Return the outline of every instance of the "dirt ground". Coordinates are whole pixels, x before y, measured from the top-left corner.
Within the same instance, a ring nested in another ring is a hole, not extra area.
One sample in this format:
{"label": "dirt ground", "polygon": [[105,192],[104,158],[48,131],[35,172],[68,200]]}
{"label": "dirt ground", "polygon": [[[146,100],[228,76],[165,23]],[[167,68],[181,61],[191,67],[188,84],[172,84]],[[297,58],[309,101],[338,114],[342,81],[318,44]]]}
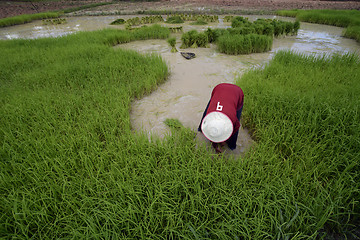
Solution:
{"label": "dirt ground", "polygon": [[[119,1],[113,4],[98,7],[94,9],[95,11],[102,12],[136,13],[140,11],[146,11],[171,10],[175,11],[210,10],[239,11],[243,12],[250,11],[272,11],[282,9],[355,9],[360,10],[360,0],[347,1],[347,0],[334,1],[312,0],[160,0],[158,1],[143,2],[137,1]],[[10,17],[23,14],[32,14],[36,13],[77,7],[98,2],[108,2],[112,0],[87,0],[61,1],[22,2],[20,1],[0,0],[0,18]]]}

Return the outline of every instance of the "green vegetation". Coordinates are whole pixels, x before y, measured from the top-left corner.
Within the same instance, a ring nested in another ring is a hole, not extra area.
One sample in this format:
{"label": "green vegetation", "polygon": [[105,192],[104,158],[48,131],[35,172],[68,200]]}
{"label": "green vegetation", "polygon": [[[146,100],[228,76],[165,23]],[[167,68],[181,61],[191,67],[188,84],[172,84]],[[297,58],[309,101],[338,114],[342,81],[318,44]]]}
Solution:
{"label": "green vegetation", "polygon": [[171,32],[172,33],[178,33],[183,31],[183,27],[181,26],[177,27],[168,27],[168,28]]}
{"label": "green vegetation", "polygon": [[189,24],[194,25],[206,25],[209,23],[207,22],[203,19],[202,18],[198,18],[197,20]]}
{"label": "green vegetation", "polygon": [[0,27],[5,27],[14,25],[23,24],[36,20],[39,20],[53,18],[58,18],[62,15],[58,12],[45,12],[47,13],[28,14],[21,15],[17,16],[0,19]]}
{"label": "green vegetation", "polygon": [[297,20],[306,22],[322,24],[331,25],[342,27],[346,28],[344,32],[344,37],[352,38],[360,42],[360,12],[357,10],[285,10],[276,12],[278,15],[283,16],[296,17]]}
{"label": "green vegetation", "polygon": [[[281,239],[297,236],[296,240],[302,237],[296,233],[304,232],[313,233],[324,226],[337,232],[345,232],[350,240],[351,235],[345,225],[350,224],[358,225],[360,209],[359,201],[360,197],[360,154],[360,119],[359,104],[360,84],[359,80],[360,72],[360,60],[358,55],[337,55],[329,57],[319,57],[298,55],[290,52],[279,52],[267,66],[263,69],[252,70],[237,81],[247,95],[244,111],[244,124],[251,129],[259,144],[253,151],[249,161],[258,166],[258,171],[253,169],[249,172],[260,172],[269,177],[270,184],[266,181],[258,180],[264,183],[263,189],[269,193],[270,200],[278,210],[277,220],[283,219],[283,222],[273,223],[274,227],[279,229],[279,234],[284,234]],[[285,204],[280,208],[281,203]]]}
{"label": "green vegetation", "polygon": [[1,223],[0,238],[74,238],[155,238],[266,239],[315,238],[328,225],[337,232],[348,231],[347,227],[359,214],[359,110],[359,59],[353,55],[319,59],[287,53],[278,53],[270,64],[261,70],[253,70],[237,81],[246,93],[246,104],[243,115],[244,124],[251,129],[257,141],[256,146],[242,159],[235,162],[220,155],[216,158],[201,148],[195,148],[194,134],[172,118],[165,121],[174,134],[161,141],[153,137],[151,143],[146,136],[132,133],[129,117],[129,107],[132,100],[151,91],[167,77],[168,69],[160,57],[152,55],[142,56],[135,52],[110,48],[115,44],[149,37],[150,31],[168,33],[168,29],[157,26],[137,29],[130,32],[111,29],[93,32],[85,32],[54,39],[0,41],[3,57],[0,61],[1,80],[0,109],[1,132],[0,193]]}
{"label": "green vegetation", "polygon": [[[168,39],[170,29],[155,25],[129,31],[112,29],[90,32],[82,32],[64,37],[33,40],[14,40],[0,41],[2,56],[0,60],[0,157],[0,198],[1,220],[0,238],[44,239],[50,237],[55,238],[106,239],[304,239],[321,238],[327,228],[350,235],[348,226],[359,219],[360,180],[359,173],[360,132],[359,97],[360,59],[354,55],[336,56],[329,58],[307,57],[286,52],[278,53],[264,69],[253,70],[237,80],[247,96],[243,114],[243,122],[252,132],[258,143],[241,160],[227,159],[221,155],[213,156],[204,149],[195,147],[194,134],[175,119],[165,120],[174,133],[163,140],[134,133],[131,128],[129,114],[131,101],[151,92],[166,79],[169,72],[165,62],[157,55],[141,55],[135,52],[111,48],[116,44],[151,38]],[[192,34],[211,41],[221,38],[226,30],[214,30]]]}
{"label": "green vegetation", "polygon": [[184,20],[179,16],[169,16],[166,21],[166,23],[173,24],[185,23],[184,22]]}
{"label": "green vegetation", "polygon": [[344,32],[344,37],[345,37],[349,38],[354,39],[358,42],[360,42],[360,25],[358,26],[351,26],[347,27],[345,31]]}
{"label": "green vegetation", "polygon": [[209,42],[207,35],[205,32],[200,32],[200,33],[195,30],[191,30],[183,34],[181,38],[182,42],[181,48],[186,48],[190,47],[194,48],[201,47],[207,47]]}
{"label": "green vegetation", "polygon": [[110,23],[110,25],[120,25],[125,24],[126,21],[123,19],[118,19]]}
{"label": "green vegetation", "polygon": [[44,25],[54,25],[63,24],[67,22],[68,21],[64,18],[56,18],[54,19],[48,19],[42,20]]}
{"label": "green vegetation", "polygon": [[129,18],[131,19],[126,20],[126,24],[130,26],[135,26],[143,24],[152,24],[161,22],[165,22],[164,21],[163,17],[159,15],[160,16],[147,16],[139,18],[140,17]]}
{"label": "green vegetation", "polygon": [[265,52],[271,50],[273,41],[273,37],[276,37],[288,35],[296,35],[300,27],[299,21],[293,22],[295,23],[276,20],[266,19],[259,19],[251,23],[248,19],[241,17],[227,17],[232,20],[232,28],[224,29],[213,29],[209,28],[203,33],[199,33],[195,30],[190,31],[182,35],[182,43],[181,48],[196,47],[208,47],[208,43],[216,43],[220,52],[228,54],[245,54]]}
{"label": "green vegetation", "polygon": [[272,46],[273,40],[272,38],[268,36],[255,34],[239,35],[233,35],[227,34],[219,37],[217,42],[218,50],[223,53],[235,55],[242,54],[259,53],[263,52],[270,51]]}
{"label": "green vegetation", "polygon": [[225,22],[232,22],[232,21],[234,17],[235,16],[230,16],[232,15],[228,16],[230,15],[226,16],[223,18],[224,23]]}
{"label": "green vegetation", "polygon": [[174,53],[177,52],[176,45],[176,38],[174,37],[171,38],[170,37],[167,41],[172,48],[171,51],[172,52]]}
{"label": "green vegetation", "polygon": [[180,21],[182,20],[184,22],[186,21],[201,22],[218,22],[218,16],[213,15],[195,14],[174,14],[167,17],[173,19],[181,19],[181,20],[177,20]]}

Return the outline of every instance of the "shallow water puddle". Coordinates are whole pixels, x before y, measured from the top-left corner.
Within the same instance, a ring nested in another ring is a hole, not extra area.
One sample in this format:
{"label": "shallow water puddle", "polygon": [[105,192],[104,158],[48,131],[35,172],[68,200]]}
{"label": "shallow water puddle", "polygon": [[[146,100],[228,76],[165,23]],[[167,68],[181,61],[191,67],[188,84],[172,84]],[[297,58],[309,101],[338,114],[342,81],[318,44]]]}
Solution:
{"label": "shallow water puddle", "polygon": [[[184,126],[196,131],[212,90],[217,84],[225,82],[234,83],[236,77],[251,67],[258,67],[270,60],[274,53],[281,49],[290,49],[301,53],[322,54],[327,54],[335,52],[359,52],[360,46],[356,41],[341,37],[343,28],[314,24],[302,23],[297,36],[291,36],[274,39],[273,50],[266,53],[234,56],[218,53],[214,45],[209,48],[185,49],[180,51],[187,51],[196,53],[196,59],[187,60],[179,53],[170,53],[171,48],[165,40],[151,40],[134,42],[117,46],[126,49],[132,49],[142,53],[159,53],[168,64],[171,73],[167,82],[162,85],[150,95],[133,102],[132,106],[131,117],[132,124],[135,130],[157,135],[161,137],[170,133],[169,129],[163,122],[168,118],[178,119]],[[108,27],[121,29],[125,26],[109,26],[111,22],[119,18],[129,19],[136,16],[122,16],[67,17],[67,23],[59,25],[43,25],[42,21],[36,21],[27,24],[9,27],[0,29],[0,39],[56,37],[80,31],[91,31]],[[230,152],[236,155],[245,152],[253,142],[246,129],[240,128],[237,150]],[[224,23],[221,18],[219,23],[214,23],[204,26],[197,26],[186,24],[182,24],[184,32],[194,29],[202,31],[209,27],[216,28],[230,27],[230,23]],[[292,21],[294,19],[271,16],[246,16],[252,21],[258,18],[276,18],[287,21]],[[178,51],[181,44],[181,34],[176,34]],[[198,134],[197,139],[201,142],[207,143],[202,134]],[[246,108],[246,91],[244,108]],[[173,26],[163,23],[162,26]]]}
{"label": "shallow water puddle", "polygon": [[[168,118],[173,118],[177,119],[186,127],[190,128],[196,132],[204,110],[209,100],[213,88],[218,84],[224,82],[233,83],[236,75],[254,65],[260,64],[260,60],[251,56],[230,56],[222,54],[216,52],[215,46],[208,48],[186,49],[196,54],[196,58],[188,60],[181,56],[180,52],[176,53],[170,53],[171,48],[165,40],[146,40],[148,41],[136,42],[120,45],[121,48],[132,49],[144,53],[156,52],[160,54],[167,63],[170,69],[170,75],[168,81],[162,85],[150,95],[138,100],[134,101],[132,105],[131,118],[132,125],[136,131],[145,131],[149,134],[155,134],[161,137],[170,134],[170,130],[163,122]],[[246,130],[240,129],[238,141],[238,148],[235,152],[240,153],[245,151],[253,142]],[[201,141],[205,140],[200,133],[197,138]],[[179,41],[178,46],[182,45]]]}
{"label": "shallow water puddle", "polygon": [[[205,107],[210,97],[212,89],[218,84],[223,82],[234,83],[236,76],[241,76],[242,73],[252,67],[258,67],[270,60],[272,56],[277,50],[284,49],[291,49],[299,52],[321,54],[340,51],[342,52],[351,51],[355,51],[359,48],[359,44],[352,40],[341,38],[338,34],[342,33],[339,28],[330,27],[330,32],[318,32],[314,30],[324,26],[312,24],[305,24],[305,28],[300,30],[298,36],[291,36],[274,40],[273,51],[266,53],[236,56],[225,55],[217,52],[214,44],[210,48],[184,49],[179,49],[181,43],[179,34],[177,43],[178,51],[191,52],[196,53],[196,59],[188,60],[182,57],[180,53],[170,53],[171,49],[165,40],[151,40],[120,45],[121,48],[136,50],[141,53],[159,53],[167,63],[170,68],[171,73],[168,81],[150,95],[138,100],[134,101],[132,105],[131,120],[134,129],[138,131],[145,131],[148,135],[155,134],[162,137],[171,132],[164,122],[167,118],[174,118],[179,120],[184,126],[189,128],[196,132]],[[238,155],[243,153],[254,143],[246,129],[241,128],[239,132],[239,136],[237,144],[237,149],[233,151],[225,149],[227,153]],[[198,142],[203,142],[209,146],[208,141],[198,132],[197,137]],[[245,102],[244,107],[246,107],[246,91],[245,94]]]}

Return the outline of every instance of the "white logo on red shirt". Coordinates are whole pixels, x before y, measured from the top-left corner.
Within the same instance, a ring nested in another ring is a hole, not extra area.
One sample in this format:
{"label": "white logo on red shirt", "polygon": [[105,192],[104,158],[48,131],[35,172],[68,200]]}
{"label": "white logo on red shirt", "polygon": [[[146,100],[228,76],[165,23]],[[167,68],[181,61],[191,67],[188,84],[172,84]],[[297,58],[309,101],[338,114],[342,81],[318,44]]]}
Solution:
{"label": "white logo on red shirt", "polygon": [[221,106],[219,101],[217,104],[216,110],[218,111],[222,111],[223,107],[222,104]]}

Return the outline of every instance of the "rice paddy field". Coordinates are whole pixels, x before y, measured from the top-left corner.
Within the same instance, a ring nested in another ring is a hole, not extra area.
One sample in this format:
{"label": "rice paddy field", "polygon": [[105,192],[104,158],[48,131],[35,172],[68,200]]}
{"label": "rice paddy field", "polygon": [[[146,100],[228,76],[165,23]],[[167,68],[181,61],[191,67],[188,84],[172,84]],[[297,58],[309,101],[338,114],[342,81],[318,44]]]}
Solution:
{"label": "rice paddy field", "polygon": [[244,156],[237,158],[214,154],[201,147],[196,147],[194,132],[172,118],[167,121],[172,134],[162,139],[134,131],[130,123],[130,103],[152,92],[167,79],[170,73],[166,62],[156,54],[143,55],[136,52],[112,47],[118,44],[147,39],[168,39],[172,36],[168,28],[155,25],[133,30],[108,29],[78,33],[56,38],[1,40],[0,77],[0,157],[0,238],[9,239],[296,239],[355,239],[359,238],[360,188],[360,110],[360,61],[358,53],[336,54],[317,56],[288,51],[279,51],[265,66],[249,70],[234,81],[246,92],[246,106],[243,112],[242,124],[249,129],[256,143]]}

